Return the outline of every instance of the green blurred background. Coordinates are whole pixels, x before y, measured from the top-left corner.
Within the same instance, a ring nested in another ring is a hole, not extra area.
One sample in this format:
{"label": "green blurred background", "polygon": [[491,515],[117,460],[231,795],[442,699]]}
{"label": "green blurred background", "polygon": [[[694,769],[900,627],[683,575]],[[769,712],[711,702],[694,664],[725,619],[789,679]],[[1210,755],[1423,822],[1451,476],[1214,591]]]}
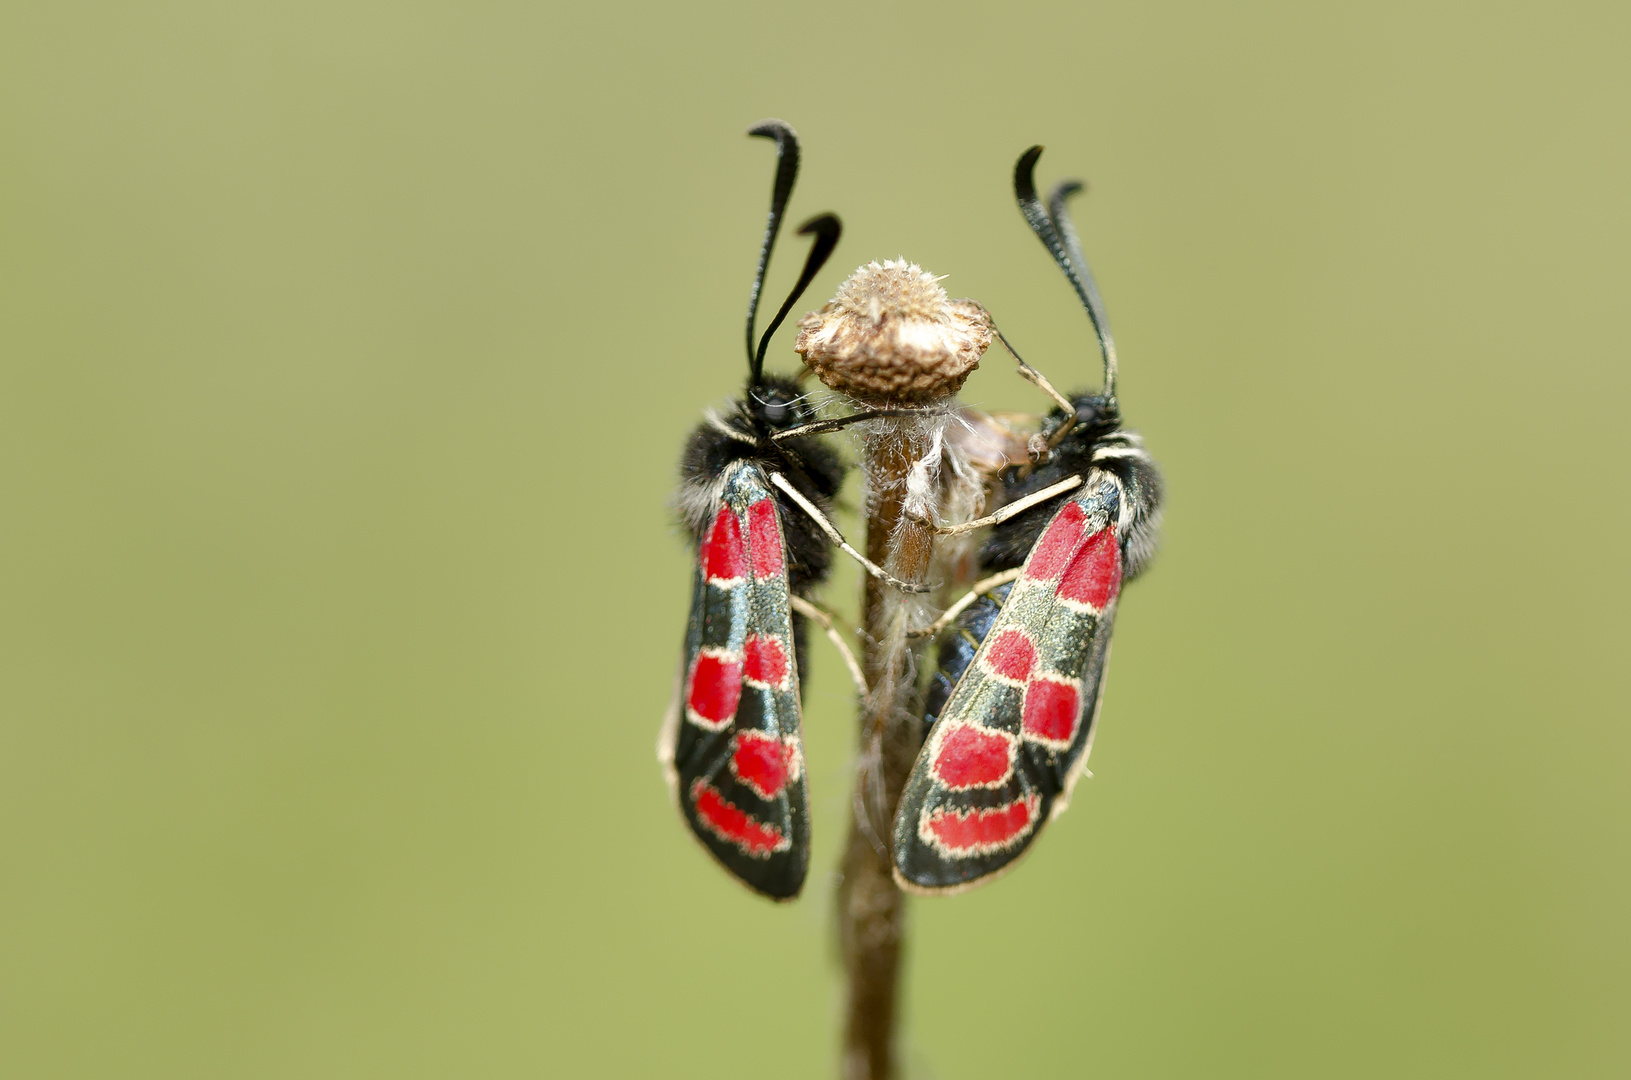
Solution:
{"label": "green blurred background", "polygon": [[[911,1076],[1588,1077],[1631,1074],[1631,743],[1625,702],[1627,293],[1631,9],[1622,4],[1115,4],[1019,6],[339,4],[8,5],[0,16],[0,1075],[23,1077],[832,1076],[837,1008],[829,876],[844,832],[853,719],[839,665],[818,643],[806,721],[816,814],[813,883],[795,906],[761,903],[711,866],[671,811],[652,751],[688,600],[689,560],[664,511],[679,443],[702,409],[740,387],[740,326],[774,155],[743,129],[771,114],[798,126],[807,156],[792,215],[838,210],[848,233],[804,305],[815,307],[858,262],[905,254],[991,308],[1020,349],[1064,386],[1097,379],[1082,313],[1010,202],[1009,167],[1030,142],[1047,142],[1041,177],[1088,176],[1078,216],[1123,348],[1123,402],[1171,480],[1166,549],[1124,604],[1092,780],[1022,871],[972,895],[913,903],[904,1049]],[[994,352],[963,396],[988,407],[1035,408],[1036,396]],[[803,244],[775,262],[768,291],[780,300]],[[846,569],[827,594],[850,611],[857,580]]]}

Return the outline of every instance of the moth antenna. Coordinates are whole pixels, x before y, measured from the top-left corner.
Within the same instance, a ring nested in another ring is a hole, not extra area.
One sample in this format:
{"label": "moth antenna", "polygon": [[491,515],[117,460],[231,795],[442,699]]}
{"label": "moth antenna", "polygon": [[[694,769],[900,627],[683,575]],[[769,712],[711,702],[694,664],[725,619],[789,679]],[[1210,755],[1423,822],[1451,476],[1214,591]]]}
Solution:
{"label": "moth antenna", "polygon": [[1021,213],[1070,281],[1092,323],[1103,353],[1105,373],[1105,396],[1113,399],[1117,372],[1116,350],[1103,303],[1088,265],[1081,251],[1080,242],[1066,206],[1068,198],[1083,188],[1078,181],[1065,181],[1056,186],[1050,196],[1049,208],[1044,209],[1038,197],[1034,180],[1034,169],[1044,147],[1038,145],[1030,148],[1018,159],[1014,172],[1014,189]]}
{"label": "moth antenna", "polygon": [[801,225],[797,231],[798,235],[815,235],[815,239],[799,278],[793,288],[762,336],[750,367],[753,383],[760,378],[769,341],[815,276],[829,259],[840,238],[843,226],[835,214],[827,213],[810,219]]}
{"label": "moth antenna", "polygon": [[800,145],[796,133],[791,126],[778,119],[768,119],[748,129],[748,136],[767,138],[775,141],[778,155],[770,208],[747,313],[745,342],[751,381],[757,382],[761,375],[760,355],[756,356],[754,345],[756,315],[768,264],[797,175],[800,158]]}
{"label": "moth antenna", "polygon": [[1073,178],[1058,181],[1048,195],[1047,208],[1049,217],[1064,244],[1073,266],[1080,272],[1086,264],[1078,234],[1068,212],[1068,199],[1086,189],[1086,182]]}
{"label": "moth antenna", "polygon": [[1049,215],[1062,239],[1075,269],[1085,289],[1091,317],[1100,340],[1106,363],[1106,397],[1113,398],[1118,366],[1115,344],[1106,309],[1089,264],[1085,258],[1079,236],[1068,210],[1068,199],[1087,188],[1081,180],[1067,179],[1056,184],[1049,195],[1048,207]]}

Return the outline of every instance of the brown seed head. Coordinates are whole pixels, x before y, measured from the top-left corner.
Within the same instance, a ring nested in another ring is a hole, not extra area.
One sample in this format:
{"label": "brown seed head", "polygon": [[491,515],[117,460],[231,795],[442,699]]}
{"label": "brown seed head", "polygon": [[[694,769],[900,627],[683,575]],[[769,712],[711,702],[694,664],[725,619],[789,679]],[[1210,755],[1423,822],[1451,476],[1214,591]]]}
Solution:
{"label": "brown seed head", "polygon": [[994,330],[984,308],[970,300],[950,300],[936,277],[901,259],[864,265],[845,281],[832,301],[801,319],[795,349],[822,381],[831,388],[871,403],[925,403],[956,393],[991,342]]}

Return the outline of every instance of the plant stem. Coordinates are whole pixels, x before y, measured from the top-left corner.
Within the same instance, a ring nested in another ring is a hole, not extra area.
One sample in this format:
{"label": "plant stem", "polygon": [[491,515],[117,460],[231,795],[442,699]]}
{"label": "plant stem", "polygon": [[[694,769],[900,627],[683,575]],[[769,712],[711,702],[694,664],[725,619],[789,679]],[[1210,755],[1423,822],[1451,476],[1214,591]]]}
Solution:
{"label": "plant stem", "polygon": [[[941,520],[942,504],[978,502],[980,493],[959,451],[947,449],[946,429],[956,407],[954,396],[993,339],[990,316],[973,300],[950,300],[934,275],[901,259],[863,265],[846,280],[833,301],[801,319],[795,349],[824,384],[848,397],[852,406],[886,411],[864,426],[862,466],[867,501],[866,548],[869,559],[899,580],[922,584],[936,558],[934,530],[917,522]],[[852,824],[837,900],[841,952],[847,979],[842,1071],[847,1080],[886,1080],[895,1075],[894,1046],[900,963],[904,946],[905,898],[893,882],[891,844],[895,811],[919,749],[920,732],[917,654],[926,647],[927,638],[908,638],[907,631],[931,624],[930,601],[889,587],[869,576],[864,581],[862,626],[863,666],[871,689],[859,709],[861,743]],[[957,498],[948,498],[941,481],[948,476]]]}
{"label": "plant stem", "polygon": [[[916,666],[906,634],[911,601],[872,576],[863,577],[863,664],[872,692],[859,706],[862,766],[858,769],[853,818],[838,896],[840,944],[848,982],[843,1065],[845,1080],[886,1080],[895,1074],[894,1041],[900,964],[905,934],[905,897],[893,882],[889,848],[894,812],[918,751]],[[910,429],[869,441],[865,462],[869,511],[866,522],[866,555],[900,578],[918,583],[926,577],[933,554],[934,532],[902,515],[907,475],[914,461],[929,451],[929,436]]]}

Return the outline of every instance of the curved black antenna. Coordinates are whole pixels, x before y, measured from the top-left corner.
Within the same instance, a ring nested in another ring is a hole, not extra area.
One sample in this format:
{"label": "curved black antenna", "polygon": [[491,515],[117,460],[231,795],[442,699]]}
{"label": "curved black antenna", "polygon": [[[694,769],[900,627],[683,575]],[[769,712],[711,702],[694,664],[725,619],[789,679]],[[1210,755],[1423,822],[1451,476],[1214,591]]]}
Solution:
{"label": "curved black antenna", "polygon": [[1048,211],[1085,289],[1092,319],[1099,336],[1106,363],[1106,397],[1114,398],[1114,385],[1118,371],[1117,356],[1112,332],[1107,313],[1090,267],[1083,252],[1079,236],[1068,210],[1068,200],[1087,187],[1081,180],[1067,179],[1056,183],[1049,196]]}
{"label": "curved black antenna", "polygon": [[1074,266],[1081,272],[1087,266],[1078,235],[1068,211],[1068,199],[1086,189],[1085,182],[1075,179],[1065,179],[1056,183],[1049,195],[1047,205],[1048,215],[1065,246]]}
{"label": "curved black antenna", "polygon": [[802,223],[797,232],[800,236],[815,234],[816,238],[800,276],[792,290],[763,334],[751,363],[752,381],[756,382],[761,378],[764,359],[770,339],[813,279],[830,257],[840,238],[842,226],[837,216],[827,212]]}
{"label": "curved black antenna", "polygon": [[[1084,273],[1080,274],[1053,219],[1043,207],[1037,195],[1034,180],[1034,169],[1044,147],[1037,144],[1024,152],[1016,163],[1014,171],[1014,190],[1019,207],[1028,224],[1047,249],[1073,286],[1093,325],[1101,345],[1105,363],[1105,396],[1113,399],[1116,370],[1115,350],[1096,285],[1084,284],[1092,280],[1084,261],[1080,264]],[[1064,204],[1062,198],[1058,204],[1062,212]]]}
{"label": "curved black antenna", "polygon": [[761,374],[761,367],[754,350],[754,334],[757,310],[768,263],[797,174],[800,157],[800,146],[796,132],[782,120],[768,119],[749,129],[747,135],[772,139],[777,143],[778,160],[767,223],[747,313],[746,330],[746,351],[752,381],[757,381]]}

